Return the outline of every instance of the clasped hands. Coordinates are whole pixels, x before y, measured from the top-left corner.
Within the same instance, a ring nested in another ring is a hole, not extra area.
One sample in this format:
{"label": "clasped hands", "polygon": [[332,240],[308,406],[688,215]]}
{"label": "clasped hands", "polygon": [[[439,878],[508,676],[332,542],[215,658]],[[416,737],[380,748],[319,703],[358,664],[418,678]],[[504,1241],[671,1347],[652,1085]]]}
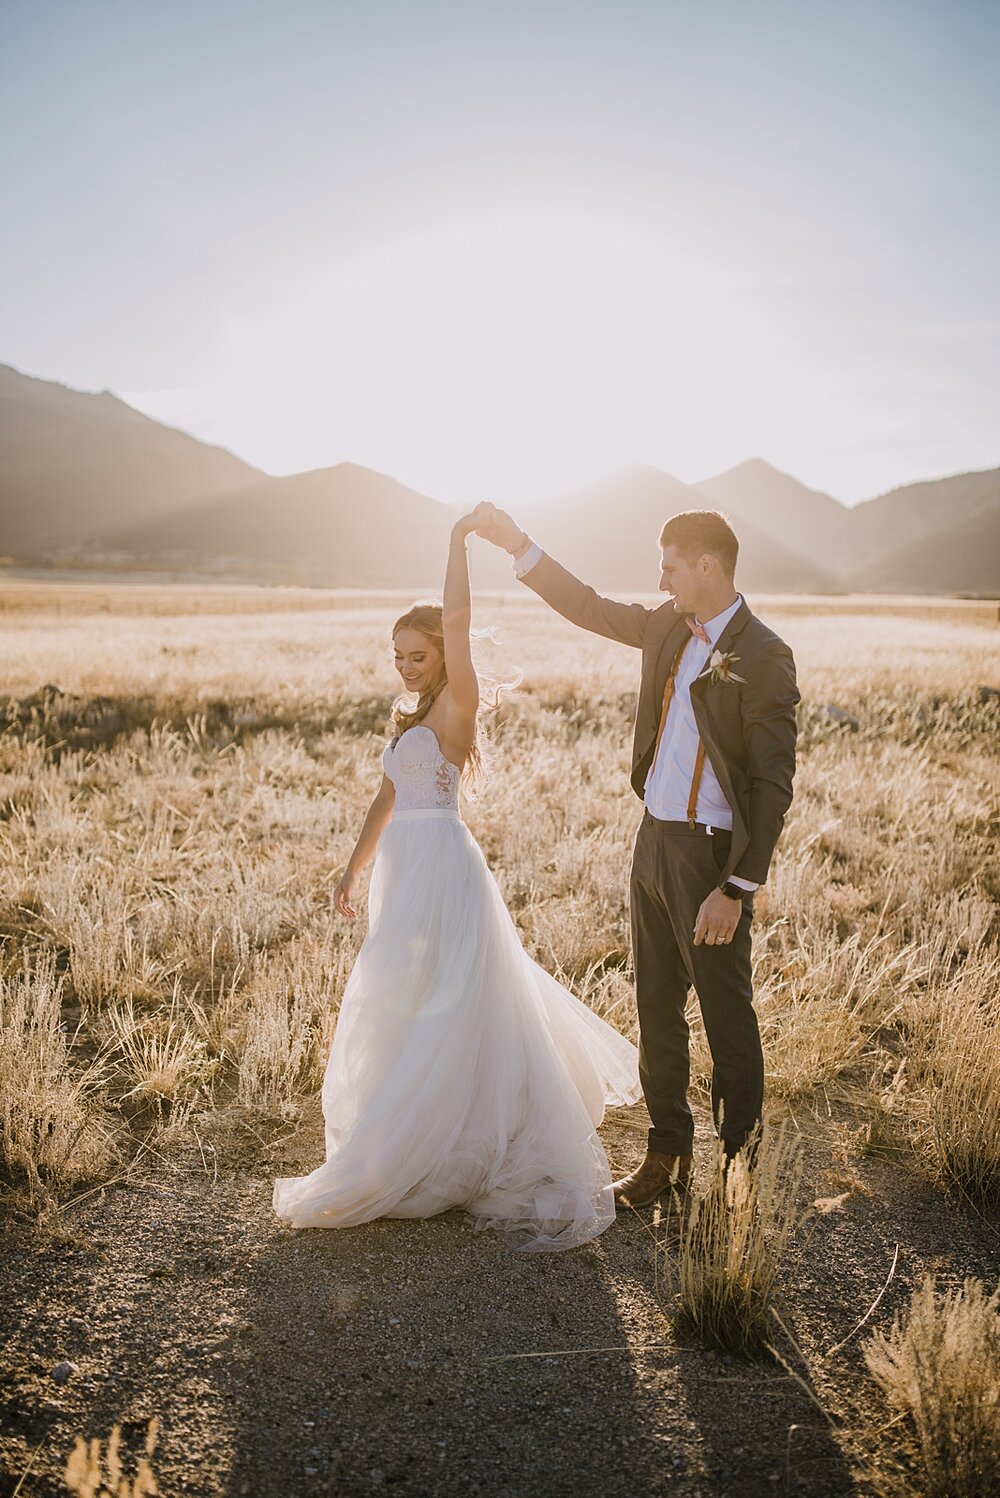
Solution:
{"label": "clasped hands", "polygon": [[483,539],[513,554],[528,540],[527,536],[508,513],[489,502],[481,502],[474,510],[456,522],[452,532],[464,537],[474,533]]}

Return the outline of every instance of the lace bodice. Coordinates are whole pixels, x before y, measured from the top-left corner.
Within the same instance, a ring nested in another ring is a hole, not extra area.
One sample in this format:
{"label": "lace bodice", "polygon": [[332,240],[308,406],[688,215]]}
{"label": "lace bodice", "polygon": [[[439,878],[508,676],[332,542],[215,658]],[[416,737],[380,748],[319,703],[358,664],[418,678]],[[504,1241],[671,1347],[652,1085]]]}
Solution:
{"label": "lace bodice", "polygon": [[434,730],[423,724],[418,724],[406,730],[394,745],[387,745],[382,758],[383,770],[395,787],[395,810],[440,809],[458,809],[460,770],[444,757]]}

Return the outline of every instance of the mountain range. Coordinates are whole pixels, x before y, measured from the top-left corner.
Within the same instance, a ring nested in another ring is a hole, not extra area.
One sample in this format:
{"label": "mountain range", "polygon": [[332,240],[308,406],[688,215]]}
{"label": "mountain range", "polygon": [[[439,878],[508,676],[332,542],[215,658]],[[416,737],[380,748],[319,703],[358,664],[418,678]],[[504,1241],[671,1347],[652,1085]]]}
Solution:
{"label": "mountain range", "polygon": [[[455,511],[391,478],[350,462],[287,477],[270,477],[223,450],[143,416],[110,393],[86,394],[0,366],[0,551],[8,563],[29,566],[85,565],[195,572],[346,587],[440,589],[447,537]],[[751,592],[888,592],[1000,596],[1000,469],[955,475],[892,490],[849,508],[757,458],[693,485],[651,466],[633,465],[545,505],[510,507],[541,545],[600,588],[634,591],[656,589],[658,531],[669,515],[691,508],[719,508],[729,516],[740,537],[739,585]],[[474,547],[473,580],[480,587],[510,587],[510,560],[489,548]]]}
{"label": "mountain range", "polygon": [[52,551],[84,546],[130,519],[139,523],[167,513],[193,500],[205,500],[249,486],[264,476],[231,454],[150,420],[108,392],[97,395],[79,392],[55,383],[28,377],[0,364],[0,551],[19,560],[37,561]]}

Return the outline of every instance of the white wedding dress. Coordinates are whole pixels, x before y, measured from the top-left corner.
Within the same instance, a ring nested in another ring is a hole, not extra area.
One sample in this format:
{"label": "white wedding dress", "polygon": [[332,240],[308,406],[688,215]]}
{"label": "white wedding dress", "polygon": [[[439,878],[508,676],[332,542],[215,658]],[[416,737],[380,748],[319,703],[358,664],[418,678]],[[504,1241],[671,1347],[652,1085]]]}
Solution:
{"label": "white wedding dress", "polygon": [[275,1180],[273,1210],[296,1227],[345,1227],[383,1216],[424,1218],[460,1205],[476,1226],[526,1232],[517,1246],[534,1251],[566,1249],[602,1233],[615,1216],[608,1161],[597,1132],[606,1104],[628,1105],[640,1097],[637,1049],[534,962],[522,946],[495,879],[459,812],[459,769],[442,755],[434,730],[417,724],[384,750],[383,765],[396,790],[393,814],[379,841],[369,891],[369,929],[347,982],[322,1088],[327,1160],[309,1175]]}

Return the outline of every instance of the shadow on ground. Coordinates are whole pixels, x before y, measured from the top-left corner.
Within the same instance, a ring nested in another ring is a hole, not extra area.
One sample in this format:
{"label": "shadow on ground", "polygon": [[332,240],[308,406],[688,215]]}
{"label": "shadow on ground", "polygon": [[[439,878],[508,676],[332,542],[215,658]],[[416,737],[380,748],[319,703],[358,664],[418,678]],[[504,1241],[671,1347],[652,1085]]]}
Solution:
{"label": "shadow on ground", "polygon": [[[670,1317],[670,1227],[650,1212],[624,1214],[595,1242],[561,1254],[525,1255],[496,1232],[475,1233],[459,1211],[421,1222],[385,1220],[351,1230],[289,1230],[270,1210],[273,1177],[311,1168],[322,1154],[322,1130],[314,1120],[294,1144],[278,1139],[266,1166],[267,1141],[255,1133],[256,1163],[241,1171],[221,1134],[216,1152],[231,1168],[207,1175],[201,1158],[162,1160],[143,1177],[97,1191],[66,1210],[64,1242],[10,1221],[0,1243],[4,1274],[0,1321],[0,1498],[10,1498],[30,1462],[18,1498],[50,1498],[67,1493],[60,1478],[76,1435],[104,1439],[121,1424],[126,1475],[132,1472],[152,1415],[161,1423],[153,1465],[162,1493],[224,1498],[311,1498],[376,1493],[565,1498],[667,1493],[676,1497],[793,1493],[828,1498],[858,1491],[842,1439],[782,1368],[708,1353]],[[911,1171],[870,1160],[848,1170],[847,1190],[831,1166],[830,1143],[820,1128],[808,1147],[807,1188],[841,1202],[795,1242],[783,1280],[783,1307],[820,1400],[841,1413],[864,1375],[859,1336],[832,1357],[827,1356],[872,1304],[900,1244],[898,1269],[878,1313],[883,1325],[927,1267],[988,1275],[996,1232],[961,1213]],[[642,1152],[646,1124],[641,1108],[611,1114],[603,1131],[613,1169],[626,1170]],[[64,1359],[75,1365],[62,1385],[51,1374]]]}

